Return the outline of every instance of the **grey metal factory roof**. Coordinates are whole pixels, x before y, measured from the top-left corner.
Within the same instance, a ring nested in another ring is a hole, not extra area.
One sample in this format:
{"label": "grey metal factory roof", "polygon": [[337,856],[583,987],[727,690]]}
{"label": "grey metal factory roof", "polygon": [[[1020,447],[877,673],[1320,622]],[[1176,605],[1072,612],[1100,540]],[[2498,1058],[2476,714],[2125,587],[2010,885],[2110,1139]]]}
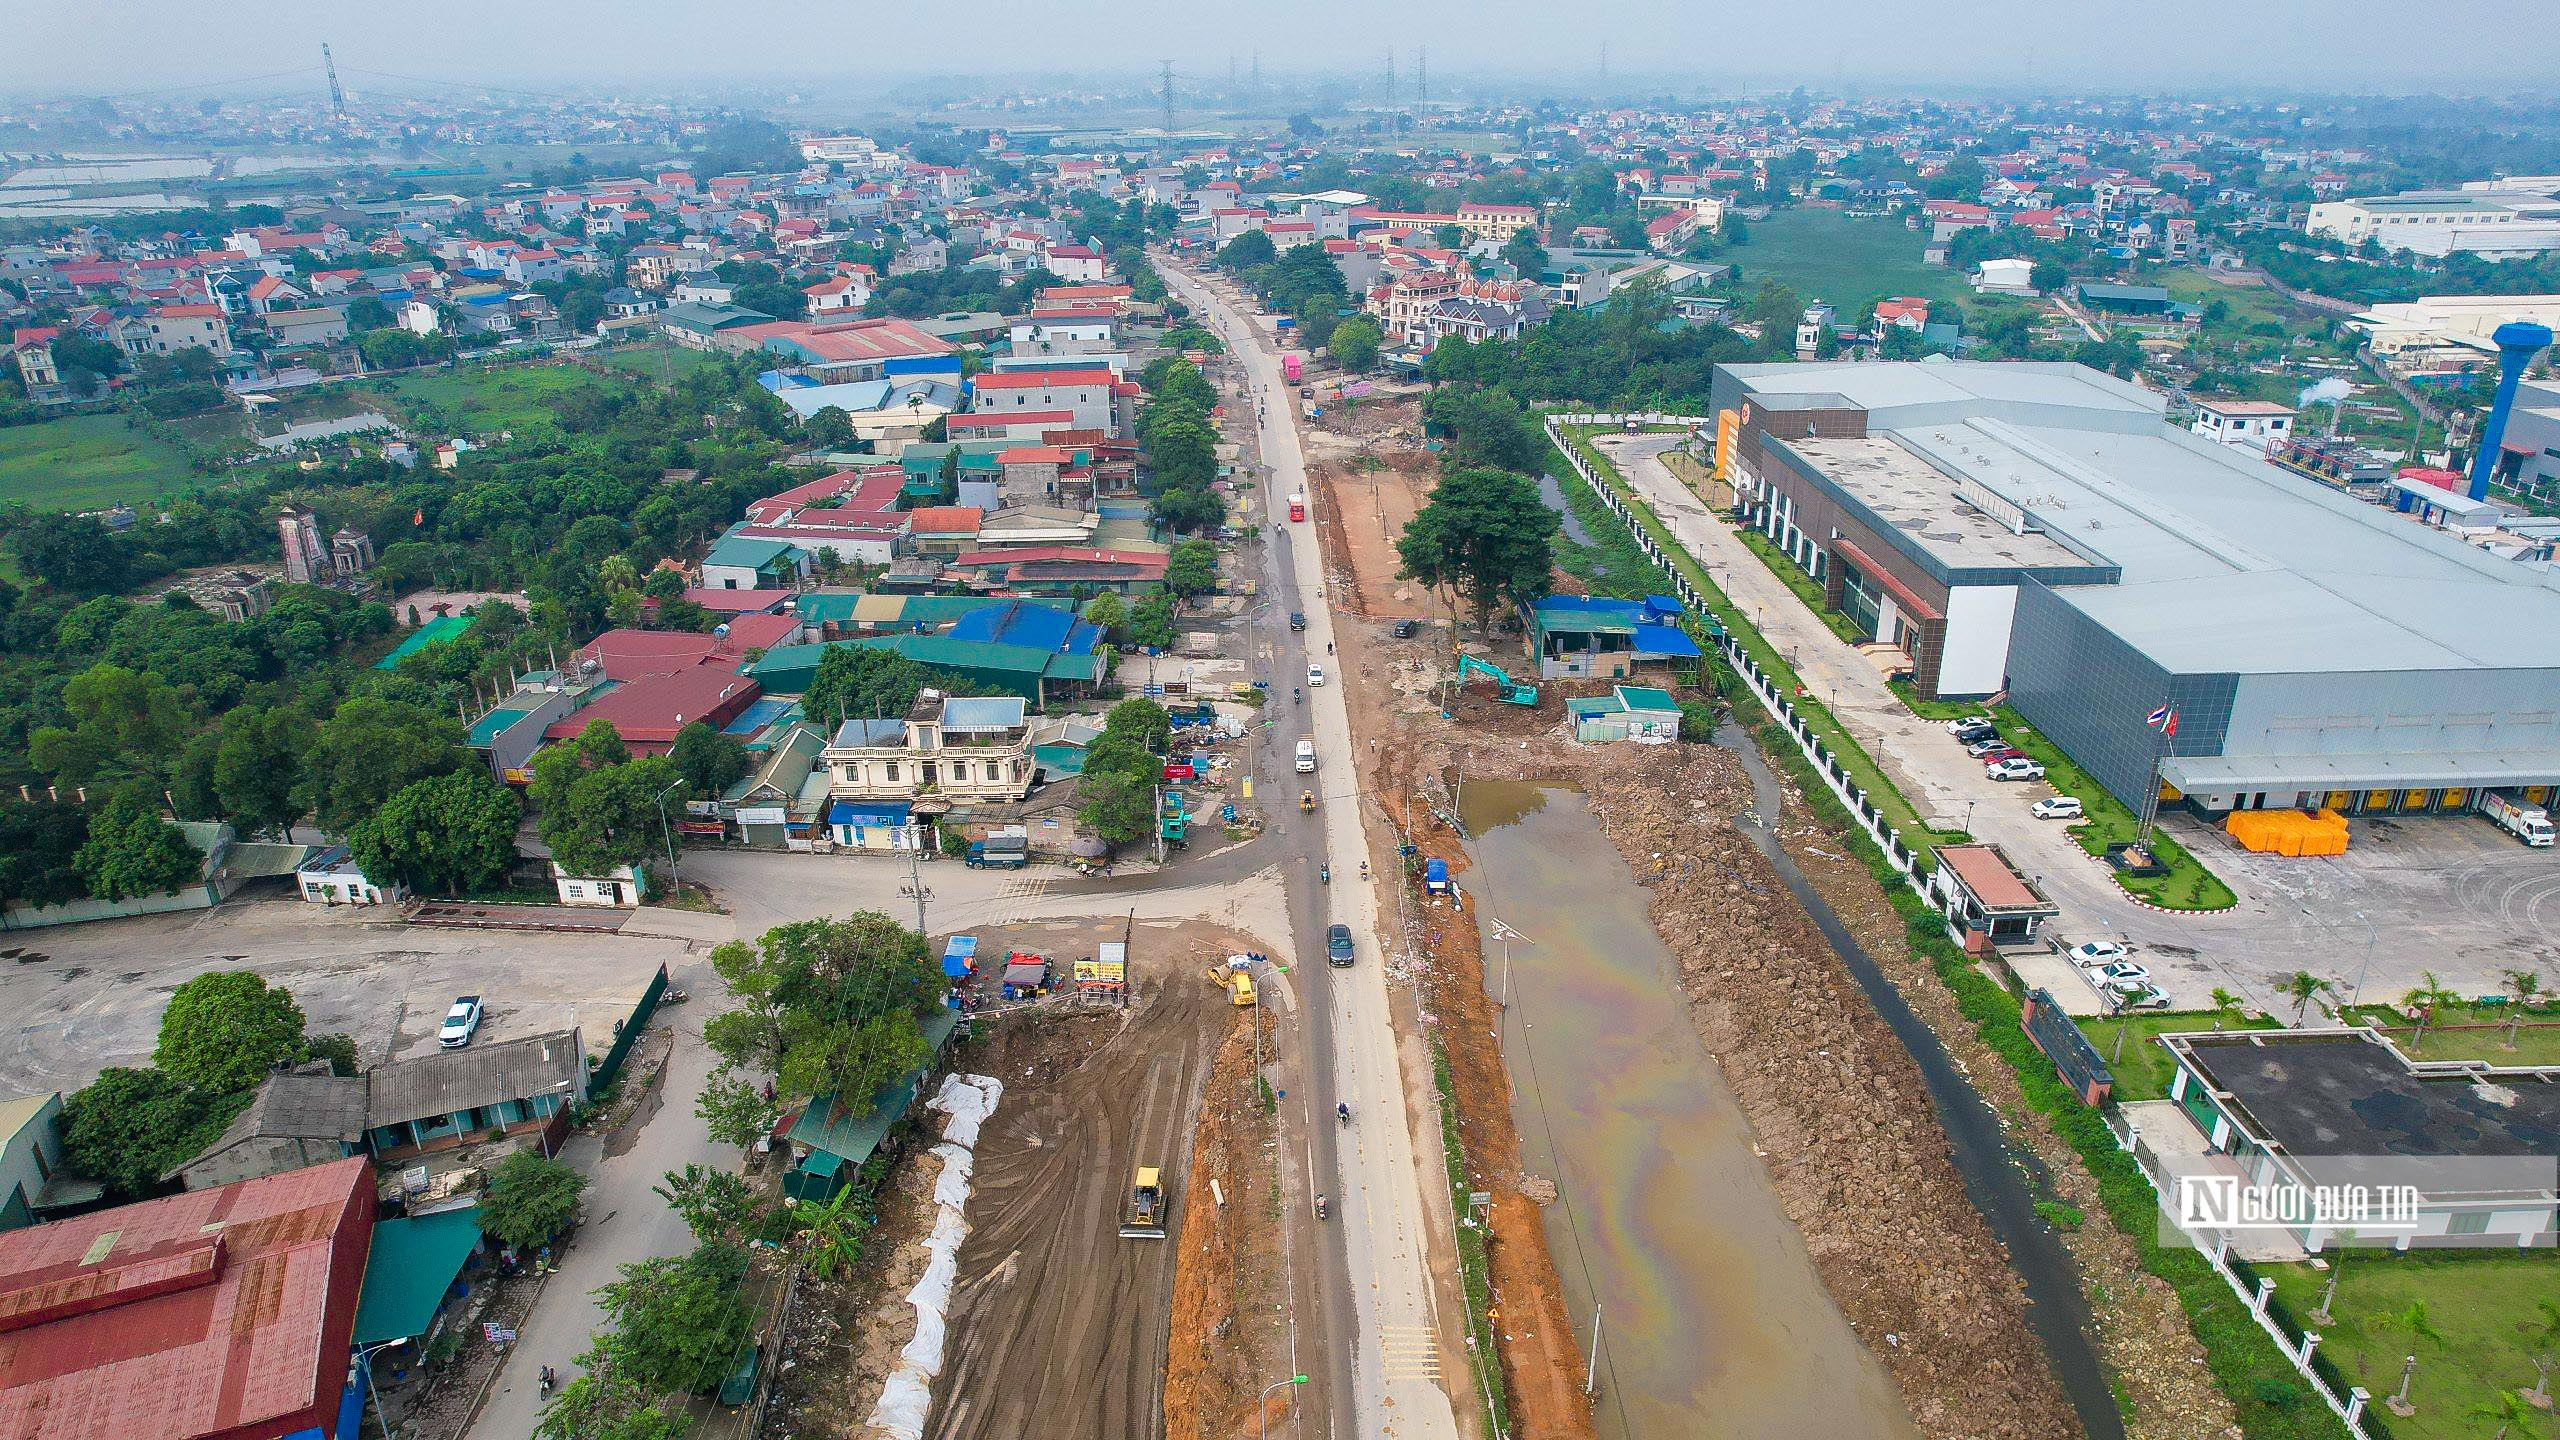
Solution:
{"label": "grey metal factory roof", "polygon": [[2449,751],[2438,747],[2399,752],[2314,754],[2170,756],[2161,764],[2162,777],[2182,791],[2204,794],[2272,789],[2390,790],[2560,783],[2560,748],[2501,751]]}
{"label": "grey metal factory roof", "polygon": [[2019,534],[1957,498],[1957,478],[1940,470],[1890,438],[1802,439],[1786,442],[1843,491],[1860,501],[1880,520],[1907,536],[1949,568],[2003,567],[2040,568],[2085,566],[2088,559],[2049,535],[2032,530]]}

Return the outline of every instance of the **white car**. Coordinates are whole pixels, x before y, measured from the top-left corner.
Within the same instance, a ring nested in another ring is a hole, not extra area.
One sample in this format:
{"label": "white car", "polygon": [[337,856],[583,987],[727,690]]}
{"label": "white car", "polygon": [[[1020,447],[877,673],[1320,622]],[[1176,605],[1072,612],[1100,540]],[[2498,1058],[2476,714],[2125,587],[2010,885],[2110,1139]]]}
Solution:
{"label": "white car", "polygon": [[438,1036],[442,1048],[453,1049],[467,1047],[484,1017],[480,997],[471,994],[457,998],[441,1025]]}
{"label": "white car", "polygon": [[1322,686],[1327,682],[1323,667],[1319,664],[1309,664],[1307,672],[1307,682],[1309,686]]}
{"label": "white car", "polygon": [[2026,757],[2014,757],[1998,761],[1986,767],[1986,773],[1992,780],[2007,781],[2030,781],[2044,778],[2046,771],[2040,763]]}
{"label": "white car", "polygon": [[2075,796],[2053,796],[2037,801],[2031,808],[2031,814],[2038,819],[2077,819],[2085,817],[2083,802]]}
{"label": "white car", "polygon": [[2153,985],[2143,983],[2126,985],[2111,984],[2103,988],[2108,998],[2118,1010],[2142,1010],[2169,1009],[2172,1003],[2167,993]]}
{"label": "white car", "polygon": [[2147,985],[2150,979],[2147,968],[2129,961],[2119,961],[2098,968],[2091,972],[2091,979],[2103,986]]}
{"label": "white car", "polygon": [[1970,743],[1966,747],[1968,754],[1979,758],[1991,752],[2010,748],[2006,740],[1995,735],[1990,737]]}
{"label": "white car", "polygon": [[2073,963],[2084,968],[2099,966],[2126,959],[2131,952],[2129,947],[2119,942],[2102,940],[2083,943],[2072,948],[2068,953]]}
{"label": "white car", "polygon": [[1991,726],[1996,723],[1991,716],[1978,714],[1955,718],[1944,722],[1944,728],[1953,733],[1980,726]]}

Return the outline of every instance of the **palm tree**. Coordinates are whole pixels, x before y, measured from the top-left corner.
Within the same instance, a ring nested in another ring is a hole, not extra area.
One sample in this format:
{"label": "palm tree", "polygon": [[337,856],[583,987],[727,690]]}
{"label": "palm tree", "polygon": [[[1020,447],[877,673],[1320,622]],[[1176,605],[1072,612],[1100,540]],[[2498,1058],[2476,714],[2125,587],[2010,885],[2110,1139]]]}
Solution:
{"label": "palm tree", "polygon": [[2536,1302],[2539,1320],[2527,1324],[2526,1341],[2537,1369],[2537,1385],[2523,1397],[2537,1408],[2548,1409],[2552,1402],[2548,1387],[2549,1376],[2556,1363],[2560,1363],[2560,1302],[2545,1297]]}
{"label": "palm tree", "polygon": [[2305,970],[2297,970],[2283,980],[2280,985],[2280,993],[2295,1001],[2297,1009],[2295,1023],[2297,1027],[2301,1025],[2311,1002],[2325,993],[2334,993],[2337,987],[2335,981],[2316,976]]}
{"label": "palm tree", "polygon": [[2397,1391],[2385,1404],[2395,1413],[2404,1416],[2414,1413],[2416,1407],[2408,1398],[2417,1360],[2414,1346],[2417,1340],[2426,1339],[2441,1348],[2444,1344],[2443,1337],[2432,1325],[2426,1301],[2414,1299],[2405,1309],[2374,1317],[2375,1329],[2403,1332],[2411,1337],[2411,1351],[2407,1354],[2401,1379]]}
{"label": "palm tree", "polygon": [[2214,1008],[2218,1011],[2234,1011],[2241,1007],[2242,997],[2222,987],[2216,987],[2211,991],[2210,998]]}
{"label": "palm tree", "polygon": [[2516,1039],[2527,1010],[2544,990],[2542,978],[2537,971],[2511,969],[2502,971],[2502,983],[2515,1003],[2504,1047],[2511,1050],[2516,1049]]}
{"label": "palm tree", "polygon": [[2410,1042],[2413,1053],[2423,1042],[2425,1028],[2433,1022],[2440,1007],[2458,1002],[2460,997],[2443,986],[2434,971],[2421,971],[2421,984],[2405,992],[2401,1002],[2403,1007],[2417,1012],[2417,1023]]}
{"label": "palm tree", "polygon": [[[2336,1247],[2337,1254],[2330,1262],[2331,1269],[2321,1302],[2310,1317],[2317,1323],[2324,1326],[2333,1323],[2333,1301],[2343,1270],[2344,1254],[2358,1236],[2354,1229],[2342,1229],[2333,1233],[2329,1242]],[[2324,1244],[2323,1253],[2330,1247]]]}
{"label": "palm tree", "polygon": [[2529,1421],[2535,1413],[2525,1400],[2514,1391],[2500,1391],[2486,1404],[2476,1407],[2469,1412],[2469,1418],[2486,1421],[2497,1421],[2499,1426],[2491,1440],[2505,1440],[2512,1428],[2520,1422]]}

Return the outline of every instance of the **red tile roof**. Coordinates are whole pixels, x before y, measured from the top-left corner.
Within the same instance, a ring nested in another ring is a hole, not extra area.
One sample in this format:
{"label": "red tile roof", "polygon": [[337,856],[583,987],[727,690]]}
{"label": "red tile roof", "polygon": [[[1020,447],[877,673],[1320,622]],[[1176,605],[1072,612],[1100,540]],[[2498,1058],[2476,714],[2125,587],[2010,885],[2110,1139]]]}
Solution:
{"label": "red tile roof", "polygon": [[0,1234],[0,1434],[16,1440],[253,1440],[334,1426],[376,1207],[370,1162],[354,1158]]}
{"label": "red tile roof", "polygon": [[616,687],[550,726],[544,734],[553,741],[572,739],[598,719],[610,722],[626,745],[639,753],[656,753],[668,748],[685,725],[698,721],[720,728],[761,694],[758,683],[737,673],[734,658],[715,657],[674,673],[647,675]]}
{"label": "red tile roof", "polygon": [[982,523],[984,512],[980,506],[922,506],[908,512],[907,518],[910,534],[975,534]]}

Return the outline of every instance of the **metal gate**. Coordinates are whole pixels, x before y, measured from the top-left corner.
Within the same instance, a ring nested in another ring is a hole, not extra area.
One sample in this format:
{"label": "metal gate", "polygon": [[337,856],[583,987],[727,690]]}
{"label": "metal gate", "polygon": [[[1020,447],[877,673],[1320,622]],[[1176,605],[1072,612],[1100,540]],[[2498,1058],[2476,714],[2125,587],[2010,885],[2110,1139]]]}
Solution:
{"label": "metal gate", "polygon": [[663,963],[658,969],[629,1017],[618,1024],[613,1043],[590,1077],[588,1089],[590,1094],[607,1088],[613,1084],[632,1047],[654,1013],[669,983],[669,972]]}

